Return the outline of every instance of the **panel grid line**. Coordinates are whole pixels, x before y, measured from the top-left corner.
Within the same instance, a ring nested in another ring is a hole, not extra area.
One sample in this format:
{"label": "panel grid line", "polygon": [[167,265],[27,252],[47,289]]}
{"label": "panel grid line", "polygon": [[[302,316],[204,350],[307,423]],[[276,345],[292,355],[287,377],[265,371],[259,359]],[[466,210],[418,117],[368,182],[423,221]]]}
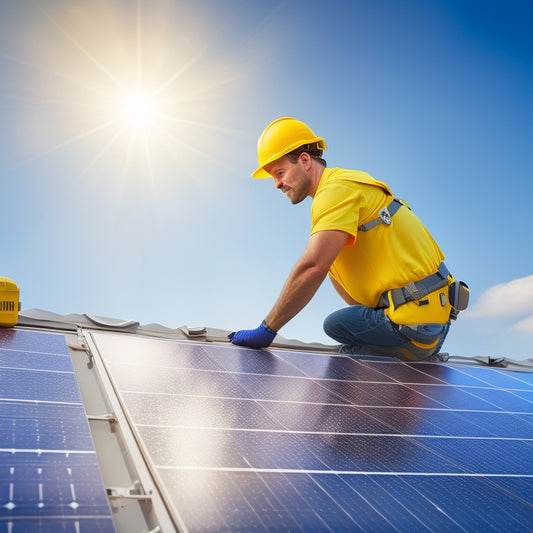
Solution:
{"label": "panel grid line", "polygon": [[379,409],[386,410],[402,410],[423,411],[469,413],[478,413],[526,416],[533,416],[533,412],[494,410],[468,409],[450,408],[445,406],[441,407],[394,406],[384,405],[362,404],[357,404],[314,402],[295,400],[280,400],[263,398],[236,397],[209,395],[174,393],[147,391],[140,391],[124,389],[120,393],[140,395],[156,395],[160,396],[215,399],[224,400],[234,400],[252,402],[279,403],[284,404],[294,404],[351,408]]}
{"label": "panel grid line", "polygon": [[315,475],[338,475],[371,476],[389,476],[393,477],[397,476],[414,477],[436,477],[503,478],[533,479],[533,474],[513,474],[491,473],[459,472],[424,472],[402,471],[365,471],[343,470],[315,470],[276,468],[240,467],[215,467],[193,466],[179,466],[159,465],[155,464],[156,468],[163,470],[205,471],[220,472],[247,472],[251,471],[259,473],[273,473],[292,474]]}
{"label": "panel grid line", "polygon": [[136,426],[140,428],[187,429],[193,429],[205,431],[253,432],[260,433],[273,433],[303,435],[321,435],[326,436],[330,435],[345,436],[357,436],[384,437],[408,439],[447,439],[495,441],[508,441],[533,442],[533,438],[513,437],[481,436],[432,435],[423,434],[373,433],[358,432],[306,431],[302,430],[280,429],[248,428],[241,427],[237,428],[233,427],[200,426],[194,425],[181,425],[149,424],[137,423]]}

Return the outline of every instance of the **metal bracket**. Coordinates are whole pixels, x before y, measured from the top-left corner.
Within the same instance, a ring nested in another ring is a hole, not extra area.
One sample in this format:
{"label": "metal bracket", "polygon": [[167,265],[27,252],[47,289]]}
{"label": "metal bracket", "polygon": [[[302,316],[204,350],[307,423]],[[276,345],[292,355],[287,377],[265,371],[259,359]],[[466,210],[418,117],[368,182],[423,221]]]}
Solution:
{"label": "metal bracket", "polygon": [[92,370],[94,365],[94,358],[92,353],[87,343],[82,329],[78,325],[77,331],[78,345],[69,345],[70,348],[74,350],[83,351],[87,354],[88,360],[87,365],[88,369]]}
{"label": "metal bracket", "polygon": [[115,415],[111,413],[112,414],[96,415],[87,415],[88,420],[101,421],[105,421],[111,423],[109,424],[114,424],[118,423],[118,421]]}
{"label": "metal bracket", "polygon": [[184,329],[186,334],[189,338],[201,338],[206,336],[207,334],[207,328],[205,327],[198,327],[190,328],[186,326]]}
{"label": "metal bracket", "polygon": [[128,488],[122,487],[107,487],[106,489],[107,497],[112,500],[117,499],[152,500],[152,492],[150,491],[146,492],[142,486],[141,482],[139,480],[135,480],[132,485]]}

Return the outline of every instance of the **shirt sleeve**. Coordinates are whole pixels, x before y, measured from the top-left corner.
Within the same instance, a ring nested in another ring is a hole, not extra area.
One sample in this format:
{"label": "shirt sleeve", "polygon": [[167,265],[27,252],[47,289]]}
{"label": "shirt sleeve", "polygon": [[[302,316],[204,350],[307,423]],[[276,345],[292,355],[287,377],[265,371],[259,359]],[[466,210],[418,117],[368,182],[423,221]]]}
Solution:
{"label": "shirt sleeve", "polygon": [[311,212],[312,216],[312,221],[311,234],[327,230],[337,230],[346,232],[352,237],[347,241],[347,246],[353,246],[356,239],[361,212],[365,209],[366,201],[360,187],[352,182],[338,181],[327,185],[318,191],[314,199]]}

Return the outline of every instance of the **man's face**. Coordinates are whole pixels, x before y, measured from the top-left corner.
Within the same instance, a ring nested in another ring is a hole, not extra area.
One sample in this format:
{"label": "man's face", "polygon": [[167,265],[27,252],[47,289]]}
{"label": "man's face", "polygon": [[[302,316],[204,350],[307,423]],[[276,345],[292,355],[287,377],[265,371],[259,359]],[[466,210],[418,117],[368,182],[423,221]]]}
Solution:
{"label": "man's face", "polygon": [[308,175],[298,159],[297,163],[293,163],[285,156],[263,167],[272,176],[275,182],[276,188],[281,190],[290,200],[293,204],[297,204],[304,200],[309,194],[310,185],[311,183]]}

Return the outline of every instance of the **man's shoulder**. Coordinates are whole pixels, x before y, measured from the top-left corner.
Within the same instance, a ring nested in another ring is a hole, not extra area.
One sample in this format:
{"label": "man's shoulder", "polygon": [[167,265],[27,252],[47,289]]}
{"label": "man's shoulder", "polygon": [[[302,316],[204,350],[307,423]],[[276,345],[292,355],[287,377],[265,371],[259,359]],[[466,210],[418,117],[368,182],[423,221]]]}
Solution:
{"label": "man's shoulder", "polygon": [[350,187],[358,185],[368,185],[380,187],[390,193],[389,187],[384,183],[375,179],[375,178],[368,173],[363,171],[336,167],[325,169],[320,183],[320,187],[324,187],[344,185]]}
{"label": "man's shoulder", "polygon": [[353,169],[349,169],[337,167],[326,167],[324,171],[324,175],[329,179],[343,179],[355,181],[360,178],[365,179],[374,179],[371,175],[366,172],[358,170]]}

